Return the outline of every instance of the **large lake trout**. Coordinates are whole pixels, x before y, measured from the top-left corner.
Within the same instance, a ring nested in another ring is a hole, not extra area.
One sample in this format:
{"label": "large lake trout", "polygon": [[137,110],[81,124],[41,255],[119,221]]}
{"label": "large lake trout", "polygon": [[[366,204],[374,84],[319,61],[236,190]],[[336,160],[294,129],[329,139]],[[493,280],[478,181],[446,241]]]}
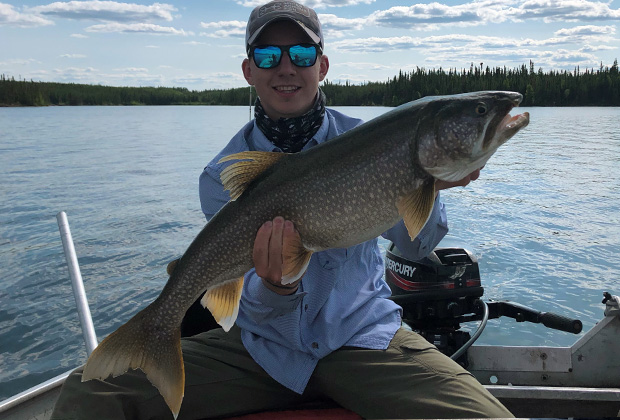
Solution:
{"label": "large lake trout", "polygon": [[528,112],[511,117],[509,111],[520,103],[523,95],[512,92],[476,92],[461,95],[429,97],[405,104],[314,148],[295,154],[260,152],[243,152],[221,159],[230,163],[221,174],[224,187],[230,191],[231,200],[206,224],[179,261],[159,297],[103,341],[90,356],[83,372],[82,381],[121,375],[129,369],[141,368],[164,398],[176,418],[179,412],[184,392],[184,371],[180,340],[180,323],[187,309],[205,292],[202,302],[227,331],[235,323],[245,273],[253,267],[252,252],[256,233],[264,222],[280,216],[293,222],[302,239],[284,256],[283,283],[293,282],[303,274],[313,252],[334,248],[348,247],[376,237],[403,219],[413,240],[430,216],[435,197],[434,180],[456,181],[482,167],[496,150],[529,122]]}

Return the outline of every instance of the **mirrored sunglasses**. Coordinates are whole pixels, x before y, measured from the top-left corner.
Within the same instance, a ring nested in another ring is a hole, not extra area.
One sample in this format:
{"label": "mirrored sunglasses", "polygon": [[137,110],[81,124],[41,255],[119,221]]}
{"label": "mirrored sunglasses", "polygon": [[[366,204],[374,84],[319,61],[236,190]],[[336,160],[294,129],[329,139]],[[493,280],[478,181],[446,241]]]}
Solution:
{"label": "mirrored sunglasses", "polygon": [[251,48],[251,55],[257,67],[264,69],[268,69],[276,67],[280,64],[283,52],[285,50],[288,54],[292,63],[296,66],[301,67],[309,67],[314,66],[321,48],[315,44],[297,44],[295,45],[282,46],[270,45],[265,45],[255,46]]}

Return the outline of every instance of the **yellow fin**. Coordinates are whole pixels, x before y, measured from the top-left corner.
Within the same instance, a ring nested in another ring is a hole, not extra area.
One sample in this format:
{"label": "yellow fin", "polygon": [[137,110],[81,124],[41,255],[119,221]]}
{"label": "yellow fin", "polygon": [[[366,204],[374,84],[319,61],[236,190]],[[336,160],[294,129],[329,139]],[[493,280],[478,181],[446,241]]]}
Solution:
{"label": "yellow fin", "polygon": [[424,226],[432,211],[435,199],[435,195],[434,180],[430,180],[412,193],[401,198],[397,205],[399,213],[403,218],[406,227],[410,236],[411,240],[414,240]]}
{"label": "yellow fin", "polygon": [[313,252],[304,247],[299,236],[297,236],[292,239],[284,241],[282,255],[283,253],[282,281],[280,282],[284,285],[290,284],[296,281],[302,277],[306,270]]}
{"label": "yellow fin", "polygon": [[246,190],[247,186],[263,172],[287,154],[275,152],[246,151],[230,155],[222,158],[218,163],[221,163],[233,160],[239,160],[241,161],[230,165],[223,170],[220,177],[225,189],[230,191],[231,200],[235,200]]}
{"label": "yellow fin", "polygon": [[180,339],[180,329],[163,325],[155,325],[153,320],[157,318],[153,306],[149,305],[101,342],[89,357],[82,374],[82,382],[96,378],[103,380],[111,375],[115,377],[121,375],[130,369],[140,369],[146,374],[147,378],[158,390],[175,417],[178,416],[184,394],[185,374]]}
{"label": "yellow fin", "polygon": [[222,327],[225,331],[229,331],[234,324],[238,314],[240,299],[244,281],[243,277],[238,279],[225,282],[214,288],[208,289],[201,300],[201,304],[210,311],[214,318]]}

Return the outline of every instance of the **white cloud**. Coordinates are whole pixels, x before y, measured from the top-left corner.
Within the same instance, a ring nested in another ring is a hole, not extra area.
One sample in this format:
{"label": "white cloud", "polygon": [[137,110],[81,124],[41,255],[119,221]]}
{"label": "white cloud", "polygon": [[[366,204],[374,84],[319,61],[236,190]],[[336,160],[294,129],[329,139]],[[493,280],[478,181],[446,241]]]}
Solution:
{"label": "white cloud", "polygon": [[615,35],[615,26],[604,26],[586,25],[584,26],[578,26],[571,28],[561,29],[555,32],[555,36],[588,36],[611,35]]}
{"label": "white cloud", "polygon": [[191,35],[191,32],[187,32],[181,29],[177,29],[172,27],[166,27],[154,24],[146,23],[133,23],[129,24],[121,23],[108,23],[106,24],[93,25],[84,29],[88,32],[101,32],[124,33],[140,33],[153,34],[176,35],[182,35],[184,36]]}
{"label": "white cloud", "polygon": [[239,37],[245,37],[246,23],[241,21],[220,21],[218,22],[201,22],[200,25],[202,28],[209,29],[215,29],[215,32],[201,32],[200,36],[204,36],[216,38]]}
{"label": "white cloud", "polygon": [[29,12],[56,17],[80,20],[82,19],[93,20],[123,22],[133,21],[134,22],[145,22],[153,20],[164,20],[169,21],[173,20],[172,12],[177,11],[175,7],[169,4],[155,3],[150,6],[112,1],[105,1],[94,0],[90,1],[79,1],[55,2],[48,5],[26,8]]}
{"label": "white cloud", "polygon": [[519,7],[513,9],[514,17],[520,19],[541,19],[546,22],[557,21],[574,21],[578,20],[585,21],[612,20],[620,19],[620,9],[610,9],[610,2],[607,3],[587,0],[526,0],[519,5]]}
{"label": "white cloud", "polygon": [[227,30],[241,29],[245,29],[246,23],[242,21],[233,20],[235,21],[229,21],[207,22],[200,22],[200,26],[206,29],[213,29],[211,28]]}
{"label": "white cloud", "polygon": [[417,25],[428,25],[447,24],[463,26],[468,25],[475,25],[484,23],[483,17],[476,7],[475,3],[454,6],[450,6],[434,2],[429,4],[417,4],[410,6],[398,6],[385,10],[377,11],[369,16],[369,20],[377,25],[390,27],[413,28]]}
{"label": "white cloud", "polygon": [[523,1],[509,0],[474,0],[468,3],[453,5],[444,4],[436,2],[426,3],[418,3],[407,6],[397,6],[382,10],[378,10],[364,18],[348,19],[338,18],[333,15],[320,15],[321,21],[328,29],[332,24],[334,28],[345,29],[359,29],[374,25],[383,27],[400,28],[419,30],[437,30],[445,26],[462,27],[484,25],[491,23],[500,23],[508,21],[519,22],[524,20],[565,21],[592,21],[615,20],[620,19],[620,9],[612,9],[608,3],[586,0],[527,0]]}
{"label": "white cloud", "polygon": [[246,82],[242,75],[240,73],[226,72],[213,72],[215,73],[199,74],[187,74],[183,76],[178,76],[172,79],[172,81],[175,85],[188,86],[209,86],[209,89],[227,89],[227,88],[243,86]]}
{"label": "white cloud", "polygon": [[580,48],[579,51],[584,52],[589,52],[606,51],[617,50],[617,48],[613,46],[601,45],[591,45],[587,44]]}
{"label": "white cloud", "polygon": [[393,66],[389,66],[384,64],[380,64],[371,62],[338,62],[337,66],[349,69],[358,69],[374,71],[384,70],[393,68]]}
{"label": "white cloud", "polygon": [[355,6],[361,4],[370,4],[375,2],[375,0],[307,0],[302,2],[307,6],[316,9],[324,8],[329,7],[334,7]]}
{"label": "white cloud", "polygon": [[[68,67],[54,69],[53,74],[47,75],[41,74],[46,79],[61,82],[67,82],[91,84],[99,84],[113,86],[159,86],[164,85],[164,76],[157,74],[151,74],[148,69],[142,68],[118,68],[108,71],[103,71],[97,68],[91,67]],[[41,73],[33,72],[32,75]]]}
{"label": "white cloud", "polygon": [[52,21],[30,13],[21,13],[15,10],[11,4],[0,3],[0,26],[34,27],[50,25],[54,25]]}
{"label": "white cloud", "polygon": [[67,58],[71,59],[80,58],[85,58],[88,56],[81,54],[63,54],[59,56],[62,58]]}
{"label": "white cloud", "polygon": [[71,34],[70,37],[75,38],[81,39],[85,39],[89,37],[88,36],[81,34]]}
{"label": "white cloud", "polygon": [[[316,9],[324,8],[328,7],[332,7],[355,6],[359,4],[370,4],[375,2],[375,0],[299,0],[299,2],[311,8]],[[237,3],[245,7],[249,7],[253,8],[264,4],[267,2],[264,0],[238,0]]]}
{"label": "white cloud", "polygon": [[146,68],[132,67],[128,67],[126,68],[117,68],[113,69],[114,72],[118,72],[128,74],[139,74],[141,75],[150,73],[148,72],[150,71]]}
{"label": "white cloud", "polygon": [[341,31],[342,30],[360,30],[364,28],[368,23],[368,18],[341,18],[333,14],[319,14],[318,16],[322,26],[322,29],[327,30]]}
{"label": "white cloud", "polygon": [[0,66],[4,67],[17,66],[25,66],[36,63],[40,63],[39,61],[31,58],[26,59],[18,58],[16,59],[8,59],[4,61],[0,61]]}
{"label": "white cloud", "polygon": [[344,51],[368,53],[369,52],[384,52],[393,50],[432,49],[463,46],[467,48],[477,47],[487,49],[547,47],[567,44],[580,44],[590,35],[577,36],[577,31],[574,35],[565,38],[559,37],[553,37],[539,40],[530,38],[514,38],[456,34],[421,37],[404,36],[396,37],[375,37],[351,39],[336,42],[331,44],[331,48]]}

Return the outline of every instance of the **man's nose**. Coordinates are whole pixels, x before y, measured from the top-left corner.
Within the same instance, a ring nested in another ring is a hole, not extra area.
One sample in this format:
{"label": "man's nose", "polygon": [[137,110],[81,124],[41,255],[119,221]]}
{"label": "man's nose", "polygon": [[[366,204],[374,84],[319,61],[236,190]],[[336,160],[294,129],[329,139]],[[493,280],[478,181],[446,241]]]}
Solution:
{"label": "man's nose", "polygon": [[288,74],[292,74],[296,73],[297,69],[297,67],[293,64],[291,60],[288,52],[284,52],[282,55],[280,64],[278,67],[279,72]]}

